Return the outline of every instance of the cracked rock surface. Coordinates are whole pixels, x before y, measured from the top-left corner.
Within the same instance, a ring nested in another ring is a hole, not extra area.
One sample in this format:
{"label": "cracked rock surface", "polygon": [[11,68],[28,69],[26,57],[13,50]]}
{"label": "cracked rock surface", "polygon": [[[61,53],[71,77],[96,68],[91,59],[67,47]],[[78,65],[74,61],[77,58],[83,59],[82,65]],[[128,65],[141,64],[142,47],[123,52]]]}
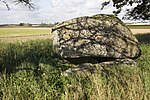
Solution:
{"label": "cracked rock surface", "polygon": [[137,39],[135,38],[131,32],[127,27],[121,20],[116,17],[112,15],[111,15],[100,14],[89,17],[88,16],[76,18],[69,20],[63,22],[56,25],[52,28],[53,40],[53,44],[55,49],[57,53],[60,57],[69,59],[76,58],[97,57],[102,58],[100,57],[109,58],[131,58],[129,59],[138,58],[140,55],[140,50]]}
{"label": "cracked rock surface", "polygon": [[131,59],[133,59],[138,58],[141,54],[141,53],[138,42],[134,35],[133,35],[129,29],[121,20],[116,17],[112,15],[99,14],[90,17],[88,16],[80,17],[65,21],[56,25],[52,28],[53,40],[53,45],[56,52],[59,56],[75,66],[68,69],[65,73],[80,72],[88,71],[90,72],[94,72],[97,68],[100,69],[104,67],[104,66],[108,66],[110,67],[117,64],[117,65],[122,64],[134,66],[136,65],[135,61]]}

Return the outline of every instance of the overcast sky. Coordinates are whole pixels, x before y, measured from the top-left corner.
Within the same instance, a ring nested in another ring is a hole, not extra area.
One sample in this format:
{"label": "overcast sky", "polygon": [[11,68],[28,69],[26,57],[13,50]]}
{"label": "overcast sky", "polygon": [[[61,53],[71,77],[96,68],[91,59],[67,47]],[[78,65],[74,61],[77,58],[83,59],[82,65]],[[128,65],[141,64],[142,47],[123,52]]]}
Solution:
{"label": "overcast sky", "polygon": [[[8,2],[8,3],[11,9],[11,10],[8,11],[5,5],[0,1],[0,24],[5,24],[26,23],[49,23],[60,22],[69,19],[81,16],[89,16],[91,15],[103,13],[104,14],[112,14],[113,9],[112,4],[110,4],[107,6],[106,6],[104,10],[100,10],[102,1],[103,2],[107,0],[32,0],[32,1],[35,5],[35,9],[33,10],[31,10],[23,5],[22,4],[16,5],[12,2],[14,0],[12,0]],[[35,2],[36,1],[38,2]]]}

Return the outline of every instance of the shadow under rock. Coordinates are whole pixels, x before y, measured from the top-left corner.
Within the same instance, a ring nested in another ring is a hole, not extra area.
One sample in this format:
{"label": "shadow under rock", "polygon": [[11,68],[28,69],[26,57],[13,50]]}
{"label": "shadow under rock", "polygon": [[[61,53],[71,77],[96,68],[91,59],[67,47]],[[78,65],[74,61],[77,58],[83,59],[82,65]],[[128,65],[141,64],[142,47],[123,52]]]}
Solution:
{"label": "shadow under rock", "polygon": [[149,44],[150,42],[150,33],[146,33],[144,34],[139,34],[135,35],[139,42],[140,43],[144,43]]}

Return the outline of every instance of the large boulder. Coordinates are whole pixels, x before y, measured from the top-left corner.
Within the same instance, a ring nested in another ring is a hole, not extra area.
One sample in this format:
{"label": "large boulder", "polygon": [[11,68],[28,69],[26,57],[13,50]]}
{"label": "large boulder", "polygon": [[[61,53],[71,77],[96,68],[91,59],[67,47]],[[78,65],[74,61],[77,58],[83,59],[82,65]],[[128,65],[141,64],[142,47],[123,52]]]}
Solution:
{"label": "large boulder", "polygon": [[113,58],[117,59],[128,58],[136,58],[140,56],[140,50],[137,39],[135,38],[129,29],[121,20],[116,17],[112,15],[109,15],[100,14],[89,17],[88,16],[76,18],[69,20],[63,22],[56,25],[52,28],[53,40],[53,44],[56,51],[62,58],[73,58],[71,59],[78,58],[90,58],[94,57],[99,58]]}

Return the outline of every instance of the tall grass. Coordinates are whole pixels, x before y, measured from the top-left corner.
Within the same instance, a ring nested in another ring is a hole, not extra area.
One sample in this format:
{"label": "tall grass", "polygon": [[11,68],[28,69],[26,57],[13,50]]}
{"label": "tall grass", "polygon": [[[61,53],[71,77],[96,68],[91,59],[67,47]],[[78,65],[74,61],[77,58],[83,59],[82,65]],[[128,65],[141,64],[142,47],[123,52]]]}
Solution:
{"label": "tall grass", "polygon": [[34,65],[38,65],[40,63],[53,63],[53,62],[55,59],[55,55],[53,51],[53,48],[51,44],[52,43],[51,40],[37,40],[35,41],[31,41],[25,42],[19,43],[21,42],[15,43],[10,43],[4,42],[0,43],[0,67],[1,71],[5,69],[6,68],[7,70],[11,70],[17,66],[18,66],[22,63],[32,63]]}
{"label": "tall grass", "polygon": [[75,100],[97,100],[131,100],[129,99],[139,100],[144,99],[144,93],[145,95],[143,80],[141,79],[140,70],[137,68],[132,68],[128,66],[122,66],[120,69],[119,66],[117,66],[111,69],[109,68],[106,68],[94,74],[91,74],[87,73],[86,77],[80,76],[74,75],[76,76],[69,77],[67,84],[65,85],[65,89],[64,100],[69,100],[73,98]]}
{"label": "tall grass", "polygon": [[93,74],[88,73],[80,74],[73,73],[68,76],[63,76],[63,71],[72,65],[62,62],[53,51],[52,44],[51,40],[37,40],[35,41],[31,41],[20,43],[0,43],[1,48],[0,49],[0,66],[1,70],[0,79],[0,99],[5,100],[64,100],[150,100],[150,66],[149,68],[150,62],[150,43],[144,44],[145,43],[140,44],[142,51],[142,56],[136,60],[138,64],[137,66],[121,65],[114,65],[114,67],[105,66],[100,70]]}

